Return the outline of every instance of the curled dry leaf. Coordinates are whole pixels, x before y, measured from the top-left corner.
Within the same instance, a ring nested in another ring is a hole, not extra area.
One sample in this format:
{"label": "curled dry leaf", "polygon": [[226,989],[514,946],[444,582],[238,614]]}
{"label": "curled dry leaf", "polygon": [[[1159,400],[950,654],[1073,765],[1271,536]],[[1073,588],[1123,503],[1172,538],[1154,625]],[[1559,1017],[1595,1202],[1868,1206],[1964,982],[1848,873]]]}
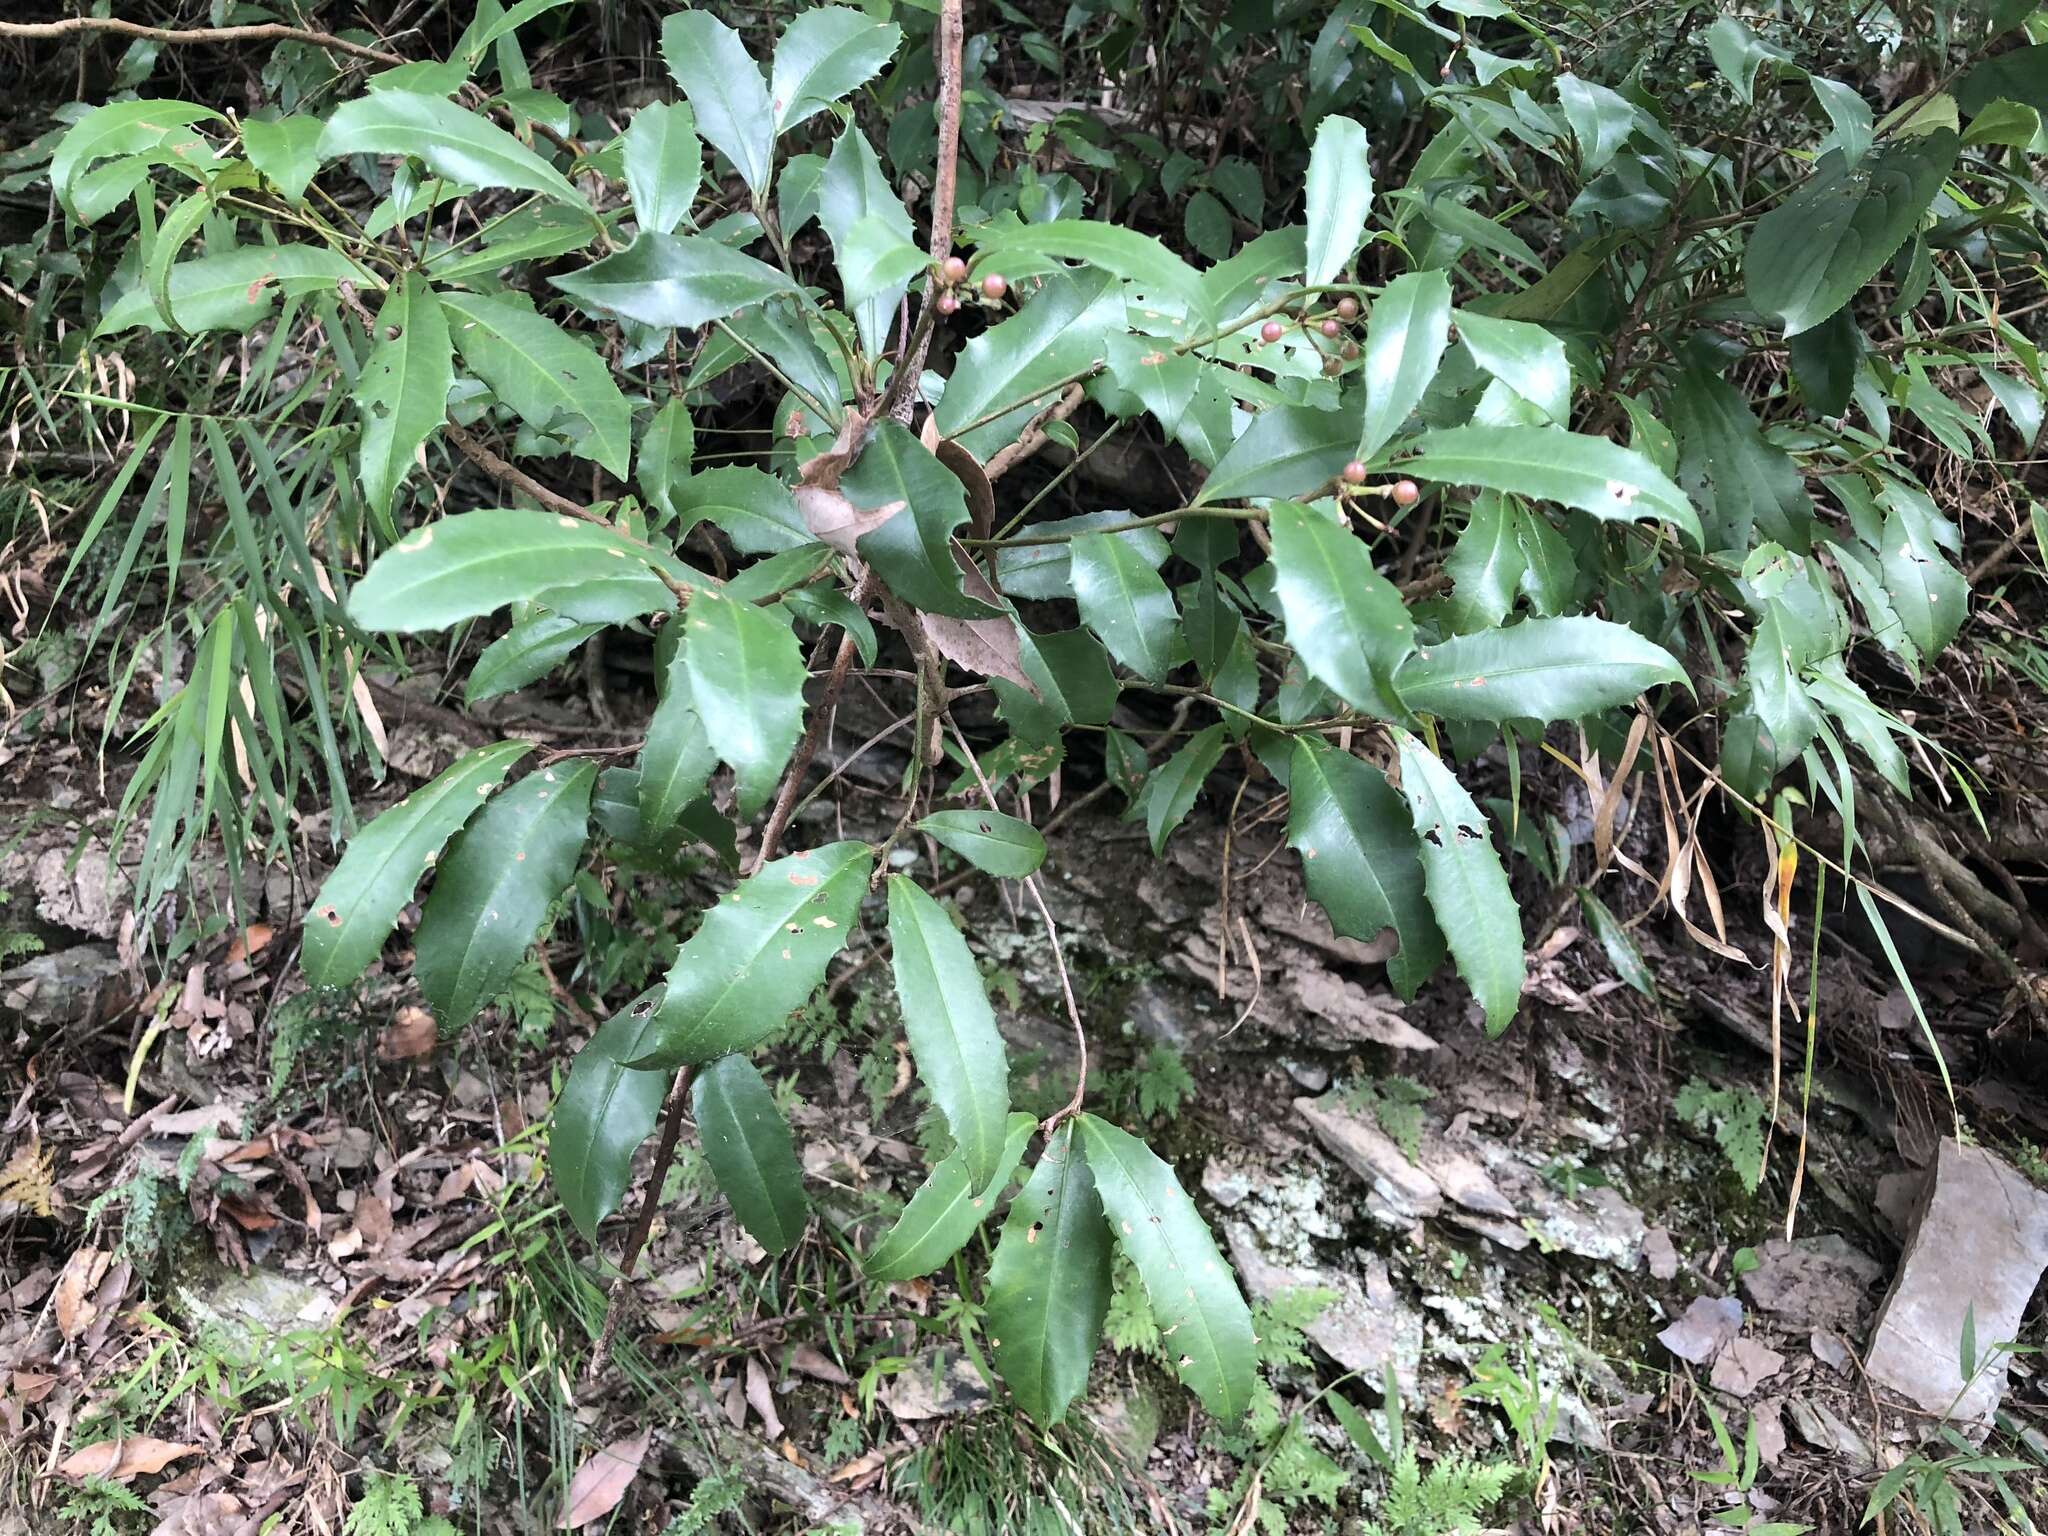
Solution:
{"label": "curled dry leaf", "polygon": [[899,500],[871,509],[858,508],[838,489],[805,484],[796,487],[793,496],[807,528],[815,536],[843,554],[854,555],[858,539],[881,525],[907,507],[907,503]]}
{"label": "curled dry leaf", "polygon": [[[1039,698],[1039,689],[1021,666],[1020,645],[1014,621],[1008,614],[984,619],[963,619],[921,612],[918,619],[928,640],[948,661],[978,675],[1003,678]],[[968,596],[991,606],[1007,606],[956,541],[952,553],[962,572],[962,589]]]}
{"label": "curled dry leaf", "polygon": [[388,1061],[418,1059],[432,1054],[437,1042],[437,1031],[434,1018],[427,1009],[415,1005],[401,1008],[391,1023],[380,1033],[377,1050],[380,1059]]}
{"label": "curled dry leaf", "polygon": [[119,1482],[159,1472],[172,1461],[202,1452],[197,1444],[169,1442],[147,1436],[132,1436],[86,1446],[67,1459],[59,1469],[64,1475],[82,1479],[92,1477]]}
{"label": "curled dry leaf", "polygon": [[98,1311],[90,1295],[107,1272],[111,1257],[107,1252],[83,1246],[72,1254],[58,1280],[53,1301],[54,1314],[60,1332],[67,1340],[75,1339],[93,1320]]}
{"label": "curled dry leaf", "polygon": [[594,1453],[573,1475],[558,1529],[576,1531],[610,1514],[618,1505],[640,1469],[651,1441],[651,1428],[634,1437],[617,1440]]}
{"label": "curled dry leaf", "polygon": [[959,479],[965,491],[974,538],[981,539],[994,537],[996,506],[991,483],[980,461],[964,445],[949,439],[940,439],[932,450],[936,458]]}

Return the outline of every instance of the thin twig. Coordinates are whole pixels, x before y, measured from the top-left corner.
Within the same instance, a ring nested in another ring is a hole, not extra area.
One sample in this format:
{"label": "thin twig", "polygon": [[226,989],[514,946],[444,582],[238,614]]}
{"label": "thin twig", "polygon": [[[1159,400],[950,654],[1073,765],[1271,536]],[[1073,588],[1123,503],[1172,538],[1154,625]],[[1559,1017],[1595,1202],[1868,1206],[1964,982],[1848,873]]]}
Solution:
{"label": "thin twig", "polygon": [[395,66],[407,62],[402,56],[352,42],[327,33],[283,24],[270,23],[214,28],[173,29],[153,27],[119,19],[95,17],[73,17],[51,22],[0,22],[0,38],[55,39],[79,32],[106,32],[166,44],[217,44],[266,41],[301,41],[356,57]]}
{"label": "thin twig", "polygon": [[502,484],[524,492],[550,511],[609,527],[603,518],[590,509],[552,490],[501,457],[462,427],[450,422],[445,424],[444,431],[450,443],[487,474]]}
{"label": "thin twig", "polygon": [[955,210],[962,103],[963,0],[942,0],[935,36],[936,65],[938,76],[938,138],[929,241],[932,270],[928,276],[916,335],[885,393],[882,415],[908,422],[933,333],[941,265],[950,254]]}
{"label": "thin twig", "polygon": [[605,1318],[586,1370],[586,1377],[593,1380],[601,1373],[607,1361],[623,1309],[621,1303],[641,1253],[649,1237],[667,1171],[674,1157],[688,1101],[688,1090],[692,1069],[686,1065],[676,1073],[660,1140],[642,1202],[623,1254],[621,1269],[608,1291]]}
{"label": "thin twig", "polygon": [[[824,730],[851,669],[857,646],[853,632],[844,632],[818,704],[812,709],[807,729],[790,761],[748,874],[757,873],[772,856],[794,813],[805,775],[822,740]],[[864,608],[876,581],[871,570],[861,581],[852,597],[856,608]]]}

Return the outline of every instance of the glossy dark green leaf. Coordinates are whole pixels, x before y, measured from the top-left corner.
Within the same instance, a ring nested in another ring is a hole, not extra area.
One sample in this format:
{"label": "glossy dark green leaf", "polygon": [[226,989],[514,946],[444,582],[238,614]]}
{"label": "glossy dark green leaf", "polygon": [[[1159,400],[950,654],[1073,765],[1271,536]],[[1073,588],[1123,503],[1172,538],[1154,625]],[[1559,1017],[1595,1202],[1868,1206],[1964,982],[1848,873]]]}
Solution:
{"label": "glossy dark green leaf", "polygon": [[[817,186],[818,219],[832,243],[843,273],[850,264],[852,234],[864,220],[878,219],[882,229],[908,245],[915,233],[909,217],[867,139],[857,126],[849,126],[837,139]],[[907,283],[891,283],[863,296],[851,305],[864,348],[872,355],[880,352],[888,337]],[[862,25],[873,26],[862,16]]]}
{"label": "glossy dark green leaf", "polygon": [[986,809],[964,809],[932,813],[916,824],[918,828],[986,873],[1009,879],[1022,879],[1034,873],[1045,860],[1046,846],[1043,837],[1028,821]]}
{"label": "glossy dark green leaf", "polygon": [[1118,661],[1148,681],[1160,682],[1178,661],[1179,615],[1166,584],[1135,549],[1115,535],[1096,533],[1079,536],[1070,543],[1071,578],[1083,621],[1100,637]]}
{"label": "glossy dark green leaf", "polygon": [[1071,573],[1071,539],[1062,537],[1122,528],[1112,536],[1126,544],[1148,567],[1156,571],[1172,553],[1170,544],[1155,528],[1125,528],[1132,518],[1128,511],[1102,510],[1030,524],[1027,532],[1030,537],[1056,541],[1007,547],[997,551],[997,579],[1003,593],[1013,597],[1042,600],[1075,597]]}
{"label": "glossy dark green leaf", "polygon": [[1460,632],[1496,626],[1512,611],[1527,564],[1518,535],[1521,511],[1499,493],[1488,493],[1474,499],[1467,524],[1444,561],[1444,571],[1454,582],[1449,604],[1453,627]]}
{"label": "glossy dark green leaf", "polygon": [[656,706],[646,728],[638,763],[637,798],[641,840],[666,834],[686,807],[703,796],[719,756],[704,717],[699,713],[681,648],[660,651]]}
{"label": "glossy dark green leaf", "polygon": [[933,1272],[956,1254],[991,1214],[1037,1123],[1032,1115],[1019,1113],[1008,1116],[1008,1132],[997,1173],[983,1185],[975,1186],[965,1162],[958,1154],[942,1159],[912,1197],[894,1225],[861,1262],[864,1273],[873,1281],[909,1280]]}
{"label": "glossy dark green leaf", "polygon": [[1278,502],[1269,511],[1276,593],[1291,645],[1308,673],[1350,704],[1382,718],[1397,719],[1404,715],[1392,686],[1393,673],[1415,648],[1414,630],[1397,589],[1374,570],[1368,546],[1323,512],[1292,502]]}
{"label": "glossy dark green leaf", "polygon": [[1793,195],[1758,221],[1745,246],[1744,273],[1750,301],[1791,335],[1804,331],[1831,317],[1860,288],[1878,274],[1919,223],[1954,163],[1959,143],[1955,133],[1940,128],[1930,133],[1894,137],[1852,167],[1839,150],[1830,151]]}
{"label": "glossy dark green leaf", "polygon": [[[279,297],[331,291],[339,280],[366,282],[365,274],[343,254],[324,246],[294,244],[277,246],[250,245],[173,264],[168,272],[168,297],[177,328],[190,334],[219,329],[246,331],[271,315]],[[161,331],[168,329],[146,286],[139,284],[109,306],[94,334],[110,334],[133,328]]]}
{"label": "glossy dark green leaf", "polygon": [[127,185],[104,202],[91,196],[85,183],[88,171],[102,159],[135,156],[158,148],[173,138],[200,148],[204,143],[203,135],[189,125],[204,121],[221,121],[221,113],[195,103],[165,99],[138,99],[102,104],[86,112],[59,140],[49,162],[49,182],[59,201],[72,216],[87,224],[127,196]]}
{"label": "glossy dark green leaf", "polygon": [[296,115],[274,120],[247,118],[242,123],[244,151],[257,171],[270,181],[288,202],[298,203],[319,166],[318,146],[326,125],[317,118]]}
{"label": "glossy dark green leaf", "polygon": [[1335,933],[1369,943],[1391,926],[1401,946],[1387,961],[1388,977],[1402,997],[1411,998],[1444,958],[1445,940],[1429,906],[1412,819],[1398,794],[1374,766],[1303,737],[1296,742],[1289,765],[1289,844],[1300,854],[1308,893],[1326,909]]}
{"label": "glossy dark green leaf", "polygon": [[688,631],[682,654],[696,712],[714,731],[719,756],[734,769],[739,815],[749,818],[771,798],[783,768],[803,731],[806,669],[799,644],[782,610],[759,607],[706,588],[697,592],[683,617]]}
{"label": "glossy dark green leaf", "polygon": [[902,38],[901,29],[893,23],[878,21],[858,9],[824,4],[804,11],[793,19],[776,45],[772,62],[770,88],[776,133],[786,132],[865,84],[889,64]]}
{"label": "glossy dark green leaf", "polygon": [[656,233],[669,234],[688,219],[702,180],[703,150],[695,128],[695,116],[687,104],[653,102],[637,110],[624,136],[624,172],[638,227]]}
{"label": "glossy dark green leaf", "polygon": [[549,279],[556,288],[598,308],[645,325],[693,329],[795,288],[788,274],[706,236],[678,236],[642,231],[628,248],[569,275]]}
{"label": "glossy dark green leaf", "polygon": [[789,488],[774,476],[748,466],[723,466],[694,473],[673,483],[668,492],[670,504],[684,526],[701,519],[723,530],[742,554],[772,554],[813,543]]}
{"label": "glossy dark green leaf", "polygon": [[359,154],[415,157],[441,178],[473,187],[496,187],[530,191],[579,208],[588,208],[587,201],[569,180],[531,149],[479,113],[437,95],[383,89],[341,104],[329,117],[318,147],[323,159]]}
{"label": "glossy dark green leaf", "polygon": [[376,957],[431,860],[498,787],[509,767],[531,748],[528,742],[503,742],[468,753],[440,775],[371,821],[350,839],[341,860],[320,889],[304,927],[303,968],[309,983],[316,988],[343,986],[355,981]]}
{"label": "glossy dark green leaf", "polygon": [[1684,669],[1668,652],[1625,626],[1590,616],[1525,620],[1519,624],[1452,637],[1418,651],[1402,665],[1394,680],[1402,701],[1414,710],[1449,720],[1574,720],[1624,704],[1658,683],[1685,683]]}
{"label": "glossy dark green leaf", "polygon": [[541,928],[551,903],[570,882],[588,837],[589,803],[597,771],[594,763],[537,769],[495,798],[461,833],[448,857],[441,861],[415,937],[415,976],[443,1029],[465,1025],[485,1003],[502,993]]}
{"label": "glossy dark green leaf", "polygon": [[595,461],[622,479],[627,474],[631,448],[631,411],[608,366],[587,341],[571,335],[526,304],[509,297],[449,293],[442,296],[452,338],[466,365],[530,426],[546,432],[561,415],[582,419],[588,430],[567,433],[574,454]]}
{"label": "glossy dark green leaf", "polygon": [[1974,65],[1956,86],[1956,101],[1963,113],[1974,117],[1999,98],[2028,106],[2048,116],[2048,41],[2003,51]]}
{"label": "glossy dark green leaf", "polygon": [[1581,907],[1592,930],[1621,980],[1644,996],[1656,998],[1657,992],[1653,973],[1630,931],[1591,890],[1581,889],[1578,894]]}
{"label": "glossy dark green leaf", "polygon": [[1885,589],[1909,639],[1923,658],[1932,659],[1954,638],[1967,614],[1969,587],[1964,575],[1952,565],[1944,552],[1961,550],[1956,529],[1925,494],[1892,482],[1883,496],[1886,512],[1880,548],[1880,563]]}
{"label": "glossy dark green leaf", "polygon": [[1637,521],[1655,518],[1672,523],[1697,549],[1703,540],[1698,515],[1682,491],[1640,453],[1607,440],[1551,427],[1467,427],[1426,433],[1417,441],[1418,455],[1401,463],[1400,470],[1418,479],[1477,486],[1557,502],[1606,520]]}
{"label": "glossy dark green leaf", "polygon": [[673,1073],[633,1069],[623,1063],[643,1054],[660,991],[652,988],[606,1022],[576,1056],[552,1115],[548,1147],[549,1173],[565,1209],[584,1238],[594,1242],[598,1226],[618,1209],[631,1183],[633,1154],[653,1131],[661,1115]]}
{"label": "glossy dark green leaf", "polygon": [[1147,776],[1137,802],[1146,819],[1148,834],[1155,857],[1162,856],[1167,840],[1189,813],[1200,791],[1229,744],[1225,728],[1220,722],[1197,733],[1163,764]]}
{"label": "glossy dark green leaf", "polygon": [[1104,355],[1104,335],[1126,328],[1123,292],[1104,270],[1056,272],[1013,316],[965,343],[934,417],[941,436],[957,439],[983,462],[1016,437],[1025,422],[1053,399],[1052,388]]}
{"label": "glossy dark green leaf", "polygon": [[1350,118],[1331,113],[1320,120],[1310,157],[1306,185],[1306,283],[1313,287],[1335,281],[1360,245],[1374,190],[1366,129]]}
{"label": "glossy dark green leaf", "polygon": [[1810,543],[1814,511],[1799,468],[1784,450],[1766,438],[1747,400],[1724,378],[1696,366],[1681,371],[1671,398],[1669,423],[1680,447],[1678,481],[1704,511],[1705,535],[1711,548],[1747,552],[1754,530],[1792,550],[1804,550]]}
{"label": "glossy dark green leaf", "polygon": [[1198,320],[1205,312],[1206,294],[1198,274],[1155,237],[1134,229],[1096,219],[1072,218],[1036,223],[1013,223],[991,226],[977,237],[977,248],[991,270],[1001,270],[1007,253],[1075,260],[1127,280],[1149,295],[1169,295],[1184,306],[1187,317]]}
{"label": "glossy dark green leaf", "polygon": [[1569,419],[1572,378],[1564,343],[1547,329],[1534,323],[1494,317],[1470,309],[1455,312],[1459,341],[1478,365],[1536,408],[1548,422],[1561,425]]}
{"label": "glossy dark green leaf", "polygon": [[465,686],[464,702],[472,705],[522,688],[545,676],[605,626],[579,622],[546,611],[533,613],[491,644],[477,658]]}
{"label": "glossy dark green leaf", "polygon": [[1430,902],[1458,969],[1483,1008],[1489,1037],[1504,1031],[1517,1010],[1526,975],[1520,913],[1491,840],[1488,821],[1450,771],[1414,737],[1400,733],[1401,792],[1410,810]]}
{"label": "glossy dark green leaf", "polygon": [[982,1188],[999,1173],[1009,1107],[1007,1055],[974,958],[944,907],[902,875],[888,881],[889,930],[895,979],[906,1032],[922,1081],[947,1121],[974,1188]]}
{"label": "glossy dark green leaf", "polygon": [[675,487],[688,478],[695,454],[695,434],[693,421],[681,397],[673,397],[653,415],[642,434],[634,474],[645,502],[662,519],[673,519],[677,513],[672,498]]}
{"label": "glossy dark green leaf", "polygon": [[771,176],[776,116],[765,79],[737,33],[706,11],[688,10],[666,16],[662,28],[662,52],[671,74],[689,98],[701,136],[727,157],[755,196],[765,195]]}
{"label": "glossy dark green leaf", "polygon": [[786,1252],[800,1237],[809,1212],[789,1124],[757,1069],[741,1054],[728,1054],[699,1069],[691,1082],[692,1106],[701,1150],[738,1221],[770,1255]]}
{"label": "glossy dark green leaf", "polygon": [[1447,343],[1451,316],[1451,289],[1443,271],[1405,273],[1387,285],[1369,311],[1364,355],[1365,405],[1363,424],[1356,440],[1356,456],[1367,461],[1398,431],[1420,402],[1438,370]]}
{"label": "glossy dark green leaf", "polygon": [[1234,1425],[1248,1408],[1257,1380],[1256,1344],[1250,1311],[1212,1235],[1171,1168],[1139,1140],[1095,1116],[1083,1114],[1076,1119],[1111,1233],[1138,1271],[1161,1334],[1162,1351],[1178,1376],[1219,1420]]}
{"label": "glossy dark green leaf", "polygon": [[818,986],[832,957],[844,946],[857,919],[873,859],[867,845],[847,840],[773,860],[707,911],[699,928],[683,946],[670,971],[652,1042],[633,1065],[682,1065],[752,1048],[773,1034]]}
{"label": "glossy dark green leaf", "polygon": [[962,483],[899,422],[880,423],[856,462],[842,479],[841,490],[855,508],[870,512],[898,508],[882,525],[856,537],[859,556],[871,564],[894,594],[921,611],[963,618],[993,617],[1000,611],[965,594],[961,571],[953,556],[952,535],[969,517]]}
{"label": "glossy dark green leaf", "polygon": [[1250,498],[1304,496],[1334,481],[1352,455],[1356,432],[1355,421],[1345,413],[1298,406],[1275,406],[1259,412],[1208,475],[1195,499],[1197,506]]}
{"label": "glossy dark green leaf", "polygon": [[359,453],[363,499],[377,513],[388,509],[397,486],[414,467],[420,447],[443,426],[454,372],[448,322],[431,287],[417,274],[409,274],[396,289],[388,293],[376,319],[376,339],[355,385],[354,394],[362,419]]}
{"label": "glossy dark green leaf", "polygon": [[1050,1136],[1040,1159],[1009,1208],[988,1275],[985,1310],[995,1366],[1025,1411],[1042,1426],[1057,1423],[1085,1386],[1106,1314],[1111,1288],[1111,1239],[1081,1139],[1070,1120]]}

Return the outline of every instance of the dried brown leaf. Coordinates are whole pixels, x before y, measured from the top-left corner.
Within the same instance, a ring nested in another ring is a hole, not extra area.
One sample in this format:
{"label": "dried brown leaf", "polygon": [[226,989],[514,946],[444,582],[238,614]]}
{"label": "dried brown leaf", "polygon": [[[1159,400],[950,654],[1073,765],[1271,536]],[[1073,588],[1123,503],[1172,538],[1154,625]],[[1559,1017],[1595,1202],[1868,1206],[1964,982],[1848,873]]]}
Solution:
{"label": "dried brown leaf", "polygon": [[611,1513],[618,1506],[639,1471],[651,1442],[651,1428],[634,1437],[618,1440],[594,1453],[573,1475],[558,1529],[577,1530]]}
{"label": "dried brown leaf", "polygon": [[95,1477],[119,1482],[159,1472],[170,1462],[203,1451],[197,1444],[168,1442],[145,1435],[100,1442],[87,1446],[73,1454],[58,1469],[65,1475],[77,1478]]}

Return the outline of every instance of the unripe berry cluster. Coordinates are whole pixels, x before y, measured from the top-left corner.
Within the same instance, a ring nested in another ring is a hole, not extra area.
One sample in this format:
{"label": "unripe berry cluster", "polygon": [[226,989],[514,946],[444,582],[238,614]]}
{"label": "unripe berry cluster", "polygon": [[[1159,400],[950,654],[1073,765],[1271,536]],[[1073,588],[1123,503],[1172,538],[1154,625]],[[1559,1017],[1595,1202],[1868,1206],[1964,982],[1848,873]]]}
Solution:
{"label": "unripe berry cluster", "polygon": [[[957,256],[949,256],[939,264],[938,275],[943,288],[936,301],[939,314],[951,316],[960,309],[961,299],[958,290],[968,283],[969,271],[967,261]],[[989,303],[999,303],[1008,291],[1007,278],[998,273],[989,273],[981,279],[977,286],[982,297]]]}

